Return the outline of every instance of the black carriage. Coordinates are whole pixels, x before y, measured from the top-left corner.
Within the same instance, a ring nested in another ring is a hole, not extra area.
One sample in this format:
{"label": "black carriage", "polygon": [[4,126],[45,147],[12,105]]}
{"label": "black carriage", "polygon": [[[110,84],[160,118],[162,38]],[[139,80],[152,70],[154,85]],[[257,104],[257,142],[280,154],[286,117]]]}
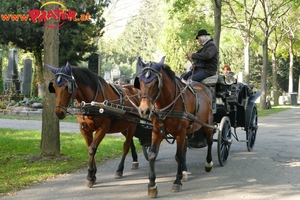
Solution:
{"label": "black carriage", "polygon": [[[247,149],[249,152],[252,151],[256,138],[257,131],[258,127],[258,119],[257,108],[255,104],[256,99],[260,96],[261,92],[259,91],[253,91],[253,85],[246,85],[242,83],[236,81],[236,80],[231,73],[227,78],[222,75],[218,75],[210,77],[202,81],[202,83],[209,87],[215,97],[213,108],[214,118],[214,124],[218,126],[218,131],[217,138],[213,140],[217,143],[217,147],[219,164],[222,166],[225,164],[229,155],[230,148],[233,141],[232,137],[236,139],[237,141],[246,143]],[[240,128],[246,132],[246,140],[240,140],[235,129]]]}

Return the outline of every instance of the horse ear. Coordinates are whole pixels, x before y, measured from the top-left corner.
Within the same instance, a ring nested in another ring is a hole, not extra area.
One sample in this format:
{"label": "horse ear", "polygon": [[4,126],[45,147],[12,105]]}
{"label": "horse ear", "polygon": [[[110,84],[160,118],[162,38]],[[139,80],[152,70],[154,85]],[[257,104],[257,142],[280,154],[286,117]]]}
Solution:
{"label": "horse ear", "polygon": [[165,56],[163,56],[160,61],[159,64],[162,65],[164,64]]}
{"label": "horse ear", "polygon": [[72,67],[69,62],[67,62],[65,67],[66,73],[67,74],[71,75],[72,69]]}
{"label": "horse ear", "polygon": [[144,68],[146,64],[142,61],[141,57],[138,57],[138,66],[142,68]]}
{"label": "horse ear", "polygon": [[55,74],[61,69],[57,68],[56,68],[52,66],[45,64],[46,68],[47,66],[49,70],[50,69],[53,74]]}

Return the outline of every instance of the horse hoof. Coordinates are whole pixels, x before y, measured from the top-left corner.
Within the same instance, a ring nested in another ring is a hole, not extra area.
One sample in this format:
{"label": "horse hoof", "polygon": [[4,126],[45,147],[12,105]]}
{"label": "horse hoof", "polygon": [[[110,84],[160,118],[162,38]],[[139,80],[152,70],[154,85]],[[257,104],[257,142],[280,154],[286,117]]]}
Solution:
{"label": "horse hoof", "polygon": [[123,174],[122,172],[116,172],[115,175],[116,176],[113,178],[118,179],[122,178]]}
{"label": "horse hoof", "polygon": [[182,185],[178,184],[173,184],[172,191],[173,192],[180,192],[182,189]]}
{"label": "horse hoof", "polygon": [[148,188],[148,196],[152,198],[156,198],[158,193],[157,186],[156,184],[154,187],[152,187]]}
{"label": "horse hoof", "polygon": [[213,162],[211,161],[210,163],[206,163],[205,166],[205,170],[206,172],[210,172],[211,171],[213,166]]}
{"label": "horse hoof", "polygon": [[137,162],[133,162],[132,164],[132,168],[130,169],[138,169],[139,167],[139,163]]}
{"label": "horse hoof", "polygon": [[96,178],[92,180],[86,180],[86,184],[85,185],[90,188],[93,187],[94,183],[95,185],[96,179]]}
{"label": "horse hoof", "polygon": [[182,179],[183,183],[184,182],[188,181],[188,175],[187,171],[182,171],[182,176],[183,174]]}

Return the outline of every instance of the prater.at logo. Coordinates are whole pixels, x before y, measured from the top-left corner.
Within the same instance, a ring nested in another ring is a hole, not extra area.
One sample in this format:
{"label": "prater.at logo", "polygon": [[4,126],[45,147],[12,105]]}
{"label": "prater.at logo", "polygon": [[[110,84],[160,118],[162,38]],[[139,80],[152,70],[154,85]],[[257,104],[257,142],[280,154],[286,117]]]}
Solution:
{"label": "prater.at logo", "polygon": [[[66,8],[62,3],[54,1],[50,1],[45,3],[38,9],[29,10],[29,14],[1,14],[1,18],[0,20],[5,21],[30,21],[34,23],[42,23],[45,27],[52,28],[57,28],[61,26],[67,21],[91,21],[89,13],[83,14],[79,15],[81,16],[76,16],[78,15],[76,11],[72,10]],[[52,10],[44,10],[44,7],[51,4],[55,4],[59,6],[60,8]],[[59,21],[59,25],[49,25],[45,22],[51,19],[52,19]]]}

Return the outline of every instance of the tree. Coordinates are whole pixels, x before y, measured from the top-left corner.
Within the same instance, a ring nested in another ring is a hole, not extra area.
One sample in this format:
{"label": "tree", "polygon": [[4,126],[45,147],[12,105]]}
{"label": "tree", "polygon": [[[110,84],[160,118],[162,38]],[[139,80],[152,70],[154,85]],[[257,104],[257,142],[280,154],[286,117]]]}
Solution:
{"label": "tree", "polygon": [[[9,20],[12,18],[5,18],[1,15],[0,26],[2,27],[0,30],[0,43],[7,45],[7,44],[11,43],[17,47],[25,51],[32,52],[34,56],[34,77],[32,78],[35,82],[32,87],[32,91],[38,92],[37,84],[42,83],[42,74],[41,67],[42,63],[43,41],[42,35],[43,33],[43,25],[40,23],[33,23],[28,20]],[[0,1],[0,14],[6,15],[7,14],[23,14],[25,17],[28,13],[27,11],[41,7],[41,3],[36,0],[18,0],[14,1]],[[2,19],[8,19],[6,20]]]}
{"label": "tree", "polygon": [[[60,155],[60,139],[59,122],[57,117],[54,112],[55,104],[55,96],[47,91],[48,84],[47,86],[45,83],[43,96],[44,96],[43,104],[42,123],[42,128],[41,145],[40,147],[42,156],[56,156]],[[58,66],[59,62],[59,28],[51,28],[45,27],[44,34],[44,51],[45,55],[44,58],[44,62],[52,66]],[[52,76],[52,72],[44,66],[43,65],[44,75],[44,82],[46,83],[50,82]],[[54,4],[50,4],[46,6],[46,10],[53,10],[58,8],[58,6]],[[54,26],[54,25],[58,25],[58,21],[51,19],[46,22],[46,24]]]}
{"label": "tree", "polygon": [[[95,0],[65,0],[64,4],[66,8],[77,12],[77,17],[85,13],[89,13],[92,20],[90,21],[86,20],[80,21],[64,21],[64,23],[61,27],[60,36],[60,53],[59,57],[60,61],[58,66],[62,66],[68,61],[74,65],[81,61],[85,61],[88,57],[88,54],[97,51],[97,42],[94,42],[103,35],[102,30],[105,21],[102,17],[103,12],[105,7],[107,7],[109,0],[105,0],[95,4]],[[10,20],[6,21],[0,20],[0,43],[5,44],[11,43],[19,48],[33,53],[34,57],[34,72],[32,80],[36,81],[32,86],[33,96],[38,96],[37,86],[43,84],[43,73],[42,69],[43,63],[43,23],[38,22],[34,23],[28,20],[24,21],[14,21]],[[5,14],[9,13],[18,14],[28,14],[30,10],[38,9],[44,4],[40,1],[36,0],[17,0],[13,1],[0,1],[0,14]],[[42,96],[42,91],[39,91],[39,96]]]}
{"label": "tree", "polygon": [[273,105],[275,106],[279,105],[278,97],[279,99],[278,90],[277,72],[276,54],[278,45],[282,38],[284,34],[284,33],[281,27],[280,26],[276,27],[281,30],[277,31],[279,30],[275,30],[273,34],[274,36],[270,42],[270,49],[271,53],[272,69],[272,83],[273,89],[272,87],[273,93],[274,101]]}
{"label": "tree", "polygon": [[250,64],[249,66],[250,58],[249,56],[250,52],[250,44],[252,36],[251,31],[253,23],[254,15],[256,8],[256,7],[258,0],[254,0],[249,5],[249,1],[245,0],[241,3],[238,1],[234,1],[234,6],[232,1],[228,0],[224,0],[224,2],[228,7],[230,11],[230,16],[225,19],[229,21],[226,24],[227,27],[229,23],[230,24],[234,23],[234,26],[230,26],[230,28],[238,29],[239,32],[244,44],[244,82],[249,85],[250,75]]}
{"label": "tree", "polygon": [[214,41],[218,49],[219,49],[220,44],[221,30],[221,26],[222,22],[221,18],[222,10],[222,0],[213,0],[214,10],[214,20],[215,24],[214,33]]}
{"label": "tree", "polygon": [[263,37],[260,41],[262,47],[263,57],[263,66],[261,72],[261,91],[262,93],[260,97],[260,109],[263,110],[267,109],[266,100],[267,87],[266,86],[267,72],[268,64],[268,50],[269,38],[271,34],[275,29],[277,25],[279,18],[283,16],[288,12],[291,7],[289,4],[292,1],[280,0],[279,0],[275,2],[272,0],[259,0],[261,7],[262,14],[261,17],[259,12],[257,15],[258,16],[254,18],[263,35]]}
{"label": "tree", "polygon": [[129,64],[126,66],[131,66],[132,70],[136,72],[136,65],[137,59],[140,55],[143,60],[150,61],[150,60],[155,61],[155,56],[158,52],[161,53],[158,48],[159,44],[159,38],[161,37],[162,29],[164,22],[163,15],[161,14],[165,4],[158,0],[153,1],[145,0],[141,0],[141,7],[138,15],[134,16],[128,21],[126,26],[120,37],[115,40],[110,40],[112,39],[106,41],[102,40],[99,43],[99,48],[101,52],[101,62],[103,67],[107,70],[111,67],[115,65],[122,65]]}
{"label": "tree", "polygon": [[213,19],[214,18],[212,10],[212,4],[208,4],[204,2],[200,2],[196,0],[168,0],[167,3],[167,14],[164,15],[167,19],[163,32],[160,38],[160,44],[161,48],[165,53],[167,55],[166,59],[169,64],[176,73],[180,74],[186,71],[186,64],[191,64],[189,60],[187,60],[186,55],[187,52],[194,51],[199,48],[199,44],[196,42],[195,37],[199,29],[205,28],[209,33],[214,33],[214,27],[215,27]]}

